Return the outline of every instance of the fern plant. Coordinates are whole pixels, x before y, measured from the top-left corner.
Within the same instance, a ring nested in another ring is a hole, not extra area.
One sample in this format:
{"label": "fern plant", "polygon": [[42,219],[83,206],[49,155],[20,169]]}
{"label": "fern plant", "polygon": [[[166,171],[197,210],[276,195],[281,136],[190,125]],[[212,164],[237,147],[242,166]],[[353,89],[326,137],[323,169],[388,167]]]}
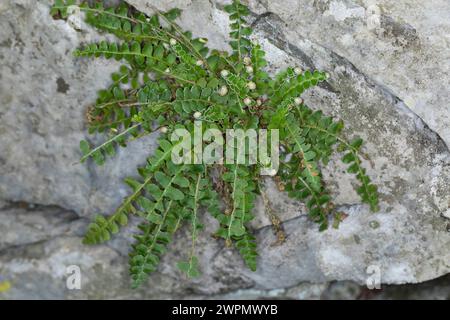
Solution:
{"label": "fern plant", "polygon": [[[102,133],[106,140],[97,147],[81,140],[82,162],[91,159],[99,165],[115,154],[116,146],[125,147],[128,142],[156,131],[160,132],[159,145],[143,167],[138,168],[139,178],[126,178],[125,182],[131,189],[131,193],[110,216],[97,215],[89,226],[84,239],[85,244],[97,244],[107,241],[127,223],[131,215],[141,220],[130,255],[130,272],[134,288],[140,286],[156,268],[174,234],[184,224],[190,225],[191,237],[188,256],[178,263],[178,268],[192,278],[200,274],[196,246],[202,213],[207,212],[217,219],[219,226],[215,236],[222,239],[227,247],[236,246],[250,270],[257,270],[257,244],[249,226],[256,197],[263,191],[258,170],[263,164],[195,164],[175,164],[170,157],[179,143],[170,141],[169,136],[176,128],[183,127],[192,132],[195,120],[202,120],[205,129],[214,128],[224,132],[227,128],[258,129],[279,129],[281,162],[278,174],[274,177],[280,189],[286,191],[290,197],[303,201],[307,206],[310,218],[319,224],[319,230],[325,230],[333,219],[338,223],[342,216],[335,209],[320,172],[334,152],[341,152],[343,161],[359,183],[356,189],[363,202],[368,204],[373,212],[378,210],[377,189],[362,166],[361,139],[346,140],[342,133],[344,124],[308,107],[300,97],[305,90],[327,79],[328,74],[318,71],[302,71],[298,67],[289,68],[272,78],[265,70],[266,65],[265,54],[260,45],[250,39],[252,31],[244,19],[250,12],[239,0],[235,0],[224,8],[229,13],[231,24],[231,53],[206,48],[207,39],[193,38],[191,33],[181,30],[174,20],[181,14],[177,8],[164,13],[154,8],[154,16],[148,16],[123,3],[117,7],[105,8],[100,1],[90,6],[86,1],[77,6],[85,15],[86,22],[104,32],[113,34],[121,41],[92,43],[76,50],[75,57],[102,57],[126,62],[118,72],[112,74],[111,86],[99,92],[95,105],[88,109],[89,133]],[[55,18],[66,19],[76,2],[57,0],[50,12]]]}

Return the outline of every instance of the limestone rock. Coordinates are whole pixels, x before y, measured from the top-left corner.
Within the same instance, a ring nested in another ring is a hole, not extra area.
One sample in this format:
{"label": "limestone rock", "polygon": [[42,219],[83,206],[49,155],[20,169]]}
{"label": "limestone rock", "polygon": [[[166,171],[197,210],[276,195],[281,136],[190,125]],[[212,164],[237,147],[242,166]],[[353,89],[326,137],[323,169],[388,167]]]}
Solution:
{"label": "limestone rock", "polygon": [[122,176],[136,174],[135,165],[145,163],[145,153],[149,154],[153,147],[153,137],[132,145],[133,150],[141,152],[120,153],[115,161],[108,162],[105,167],[95,169],[89,165],[76,164],[80,158],[79,141],[87,137],[85,116],[86,108],[95,101],[97,91],[107,86],[110,81],[110,74],[118,70],[120,63],[103,60],[92,61],[73,58],[72,51],[82,43],[93,41],[99,38],[98,34],[90,29],[77,30],[63,20],[53,20],[49,13],[50,1],[33,1],[29,0],[13,1],[2,1],[0,9],[0,50],[1,66],[0,97],[2,106],[0,113],[0,195],[1,200],[23,201],[45,205],[58,205],[84,215],[94,213],[98,210],[105,211],[112,210],[128,192],[127,187],[117,183]]}
{"label": "limestone rock", "polygon": [[[355,182],[345,171],[338,158],[333,158],[324,172],[338,209],[349,215],[339,228],[320,233],[315,225],[308,220],[304,206],[279,193],[273,183],[267,182],[268,194],[274,208],[284,223],[287,239],[282,246],[273,246],[275,239],[260,199],[257,205],[257,218],[253,223],[258,239],[260,254],[257,273],[248,272],[237,254],[208,237],[217,225],[206,216],[199,246],[203,277],[192,280],[184,279],[174,265],[183,258],[186,234],[179,234],[157,272],[151,278],[151,286],[138,291],[129,290],[126,259],[130,235],[129,231],[103,246],[89,247],[81,245],[81,237],[90,216],[97,212],[109,213],[128,192],[120,179],[135,174],[136,165],[143,163],[154,147],[155,136],[131,144],[101,168],[89,163],[73,165],[80,157],[78,142],[86,136],[84,109],[95,100],[96,91],[108,85],[110,73],[118,69],[119,64],[111,61],[73,58],[71,51],[82,43],[104,37],[82,24],[76,27],[48,15],[50,1],[8,0],[0,3],[0,142],[0,234],[0,282],[6,280],[12,283],[11,289],[0,296],[8,298],[65,298],[264,297],[319,298],[328,281],[349,280],[364,286],[371,273],[368,267],[379,270],[382,283],[417,283],[438,277],[450,272],[449,234],[450,172],[448,90],[446,85],[449,81],[448,42],[448,2],[442,0],[420,3],[421,10],[411,9],[407,1],[292,1],[250,0],[255,37],[267,52],[271,73],[289,65],[297,65],[304,69],[320,69],[330,73],[330,79],[303,96],[309,105],[345,121],[347,136],[361,136],[366,142],[364,150],[371,158],[363,164],[380,189],[380,212],[373,214],[359,200],[352,187]],[[140,10],[151,14],[151,4],[163,10],[176,6],[184,9],[179,24],[196,35],[208,38],[210,47],[227,50],[228,18],[222,6],[229,1],[187,0],[168,1],[128,0]],[[79,265],[83,276],[81,292],[66,289],[66,268],[71,265]],[[31,209],[10,205],[11,200],[50,206]]]}

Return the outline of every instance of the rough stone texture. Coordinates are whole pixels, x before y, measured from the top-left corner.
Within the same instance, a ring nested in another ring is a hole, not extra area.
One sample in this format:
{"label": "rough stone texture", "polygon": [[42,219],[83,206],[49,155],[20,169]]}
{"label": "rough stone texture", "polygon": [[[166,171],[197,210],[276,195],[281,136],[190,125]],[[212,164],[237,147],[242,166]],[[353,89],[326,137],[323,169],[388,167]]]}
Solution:
{"label": "rough stone texture", "polygon": [[329,284],[326,289],[322,291],[320,298],[325,299],[354,300],[352,299],[381,299],[385,300],[400,299],[404,300],[406,299],[433,300],[437,299],[442,300],[450,300],[450,277],[448,275],[437,279],[423,283],[412,285],[413,284],[403,285],[381,286],[381,288],[376,290],[370,290],[353,282],[344,281],[340,282],[334,282]]}
{"label": "rough stone texture", "polygon": [[[307,220],[303,206],[278,193],[273,183],[267,182],[268,194],[284,225],[288,238],[282,246],[273,247],[275,239],[259,199],[257,207],[258,217],[254,222],[260,249],[259,267],[256,273],[248,272],[237,255],[209,237],[216,224],[205,216],[206,230],[202,231],[200,245],[203,277],[193,280],[185,280],[174,266],[184,253],[185,235],[179,234],[158,271],[151,279],[152,285],[137,291],[129,290],[126,261],[129,231],[118,237],[107,245],[92,247],[81,246],[80,239],[91,215],[96,212],[107,213],[113,209],[128,191],[120,182],[123,177],[135,174],[136,165],[142,163],[154,146],[154,136],[131,144],[103,167],[86,164],[71,165],[79,158],[78,141],[86,136],[84,110],[95,98],[96,91],[109,83],[109,74],[120,66],[113,61],[76,59],[69,53],[81,43],[102,37],[83,24],[78,31],[62,20],[54,20],[48,15],[49,1],[7,0],[0,3],[0,205],[0,281],[10,281],[11,289],[0,294],[0,298],[257,298],[265,297],[310,298],[357,297],[368,276],[365,269],[372,264],[381,268],[381,282],[388,284],[414,283],[436,278],[450,272],[449,231],[450,179],[450,132],[448,128],[449,38],[448,1],[438,0],[431,2],[383,1],[250,1],[255,36],[267,51],[271,72],[292,64],[329,71],[331,80],[304,95],[307,103],[345,121],[348,136],[361,135],[366,141],[365,150],[372,159],[364,164],[380,188],[381,212],[372,215],[360,202],[352,188],[353,178],[342,173],[344,167],[334,158],[324,171],[337,205],[349,215],[339,228],[319,233],[316,226]],[[222,7],[227,1],[187,0],[168,1],[130,0],[138,9],[151,13],[148,2],[163,10],[177,6],[185,10],[179,24],[199,36],[207,37],[212,48],[227,49],[228,18]],[[82,291],[72,291],[65,289],[66,269],[70,265],[79,265],[82,271]],[[444,298],[449,286],[444,284],[436,293],[436,297]],[[328,286],[327,281],[353,280]],[[30,207],[17,202],[38,204]]]}
{"label": "rough stone texture", "polygon": [[251,0],[251,6],[256,13],[270,12],[280,17],[289,29],[318,44],[344,57],[375,83],[403,101],[407,107],[423,119],[431,129],[437,132],[449,146],[450,136],[448,105],[450,98],[448,83],[450,77],[449,60],[449,43],[450,21],[448,17],[450,10],[450,2],[445,0],[421,1],[375,0],[308,0],[304,1],[288,0],[284,1],[258,0]]}
{"label": "rough stone texture", "polygon": [[116,183],[122,176],[134,174],[136,165],[143,162],[143,158],[136,151],[144,153],[151,151],[153,144],[151,139],[132,145],[134,152],[120,153],[117,161],[108,162],[105,167],[97,168],[76,164],[79,158],[78,142],[86,136],[84,115],[87,106],[95,100],[96,92],[110,82],[110,74],[118,69],[119,63],[105,60],[91,61],[73,58],[72,50],[84,42],[89,42],[99,38],[98,34],[91,30],[76,31],[68,24],[61,20],[53,20],[49,14],[49,1],[24,1],[2,1],[0,8],[1,21],[0,48],[1,65],[0,92],[2,108],[0,112],[0,133],[2,142],[0,152],[0,196],[3,200],[22,201],[47,205],[56,205],[73,210],[83,215],[100,210],[112,210],[127,193],[126,187]]}

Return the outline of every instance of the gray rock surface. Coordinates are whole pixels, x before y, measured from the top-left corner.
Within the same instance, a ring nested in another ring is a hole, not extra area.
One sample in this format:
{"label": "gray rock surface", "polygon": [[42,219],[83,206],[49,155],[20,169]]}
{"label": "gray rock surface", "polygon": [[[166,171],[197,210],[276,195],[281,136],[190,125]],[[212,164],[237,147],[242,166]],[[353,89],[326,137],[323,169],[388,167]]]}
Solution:
{"label": "gray rock surface", "polygon": [[[78,31],[62,20],[53,20],[49,13],[50,1],[11,1],[7,0],[0,5],[1,25],[0,43],[1,71],[0,94],[2,107],[0,117],[0,133],[2,143],[0,147],[0,196],[3,200],[23,201],[45,205],[56,205],[73,210],[82,215],[91,214],[98,210],[112,210],[127,193],[126,187],[116,183],[122,176],[134,174],[136,165],[145,162],[145,158],[135,152],[120,153],[117,161],[109,161],[105,167],[97,168],[75,164],[81,156],[78,149],[79,141],[88,136],[85,127],[85,112],[90,103],[95,101],[97,91],[107,86],[110,80],[110,74],[118,69],[119,63],[111,61],[100,60],[94,61],[74,59],[72,51],[82,43],[98,40],[100,36],[92,30],[85,29]],[[153,145],[152,138],[130,147],[145,154],[151,151]]]}
{"label": "gray rock surface", "polygon": [[[203,277],[193,280],[185,280],[174,266],[184,255],[185,234],[179,234],[157,273],[151,277],[151,285],[136,292],[129,289],[126,260],[130,232],[121,235],[107,245],[92,247],[82,246],[80,240],[91,215],[96,212],[109,213],[128,192],[120,179],[135,174],[135,166],[142,163],[154,147],[154,136],[132,144],[103,166],[72,164],[80,158],[78,141],[86,136],[84,114],[86,107],[95,100],[96,91],[108,85],[111,73],[120,65],[113,61],[74,59],[70,52],[81,43],[104,37],[82,24],[79,30],[61,20],[53,20],[48,13],[50,1],[8,0],[0,2],[0,270],[0,284],[9,282],[11,289],[0,293],[0,298],[185,298],[193,297],[250,298],[270,297],[301,298],[337,297],[327,281],[352,280],[341,284],[349,297],[348,288],[359,288],[368,279],[367,266],[379,267],[384,284],[416,283],[436,278],[450,272],[449,234],[450,196],[450,132],[448,128],[449,39],[448,1],[438,0],[432,2],[406,1],[287,1],[251,0],[252,23],[256,31],[255,37],[267,51],[271,72],[289,65],[328,71],[331,76],[327,82],[304,95],[307,103],[345,121],[348,136],[361,135],[366,141],[365,150],[372,159],[364,164],[380,189],[381,211],[373,215],[352,190],[353,178],[345,174],[338,159],[333,159],[324,172],[337,203],[348,216],[338,230],[331,229],[321,234],[307,218],[302,205],[279,194],[272,182],[267,181],[268,195],[283,223],[288,239],[282,246],[273,246],[275,238],[259,199],[254,227],[257,231],[260,255],[258,271],[254,273],[247,271],[236,253],[209,238],[215,223],[205,216],[206,230],[202,231],[200,246]],[[149,2],[162,10],[177,6],[185,10],[179,24],[199,36],[208,37],[210,47],[227,49],[228,20],[222,6],[228,1],[189,0],[165,1],[128,0],[130,4],[150,14]],[[82,270],[82,290],[67,290],[65,283],[68,276],[66,267],[77,264]],[[17,202],[36,204],[30,207]]]}
{"label": "gray rock surface", "polygon": [[418,284],[382,286],[379,290],[369,290],[365,287],[360,286],[353,282],[343,281],[330,283],[325,290],[322,291],[320,298],[323,299],[334,299],[345,300],[362,299],[393,300],[397,299],[432,300],[450,300],[450,277],[448,275],[434,280]]}

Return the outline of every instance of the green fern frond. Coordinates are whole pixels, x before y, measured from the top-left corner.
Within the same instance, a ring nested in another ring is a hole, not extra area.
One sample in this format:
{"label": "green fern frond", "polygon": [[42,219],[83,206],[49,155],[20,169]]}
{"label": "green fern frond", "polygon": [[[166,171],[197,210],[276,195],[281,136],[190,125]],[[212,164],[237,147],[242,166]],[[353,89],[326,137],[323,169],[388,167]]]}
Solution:
{"label": "green fern frond", "polygon": [[324,187],[318,165],[318,158],[317,153],[312,150],[311,146],[302,135],[301,128],[296,124],[295,117],[289,115],[286,122],[287,140],[289,144],[285,145],[287,149],[286,154],[291,158],[282,163],[281,170],[281,176],[286,186],[286,190],[289,196],[304,201],[307,205],[309,216],[320,225],[319,230],[325,230],[328,226],[328,214],[329,210],[327,207],[331,200]]}
{"label": "green fern frond", "polygon": [[246,233],[241,237],[236,240],[236,246],[244,260],[248,268],[253,271],[256,271],[257,267],[257,255],[258,257],[256,239],[253,235],[249,234],[251,233]]}
{"label": "green fern frond", "polygon": [[229,215],[224,215],[224,221],[220,221],[226,226],[217,232],[221,235],[229,242],[235,237],[240,237],[246,233],[245,223],[248,218],[249,211],[252,206],[251,201],[251,196],[249,197],[254,189],[254,185],[249,180],[250,175],[248,171],[244,166],[236,165],[227,166],[228,171],[222,176],[223,180],[230,185],[232,204]]}
{"label": "green fern frond", "polygon": [[206,194],[203,189],[207,184],[207,180],[203,178],[204,172],[198,172],[195,180],[195,184],[191,185],[189,192],[189,198],[186,202],[186,205],[189,210],[187,217],[191,222],[191,247],[188,260],[179,262],[178,266],[181,271],[185,272],[188,277],[196,277],[200,275],[198,263],[198,259],[195,255],[195,249],[197,238],[198,230],[202,228],[202,226],[199,222],[198,211],[201,204],[201,200],[205,198]]}
{"label": "green fern frond", "polygon": [[[248,37],[252,34],[252,29],[246,25],[246,21],[244,17],[250,14],[250,12],[248,8],[242,4],[241,4],[239,0],[233,0],[232,4],[224,6],[224,10],[230,15],[231,24],[230,25],[231,29],[230,36],[232,39],[230,43],[237,61],[239,64],[243,63],[244,58],[249,55],[250,51],[251,43]],[[242,68],[243,64],[239,67]]]}
{"label": "green fern frond", "polygon": [[142,194],[154,192],[150,186],[154,178],[156,171],[165,165],[171,157],[172,151],[176,144],[171,144],[168,140],[161,139],[159,142],[159,148],[155,151],[154,155],[149,158],[146,166],[138,170],[144,181],[139,182],[131,178],[125,179],[125,182],[132,188],[133,193],[127,197],[119,207],[114,214],[106,218],[102,216],[97,216],[89,226],[84,239],[84,244],[96,244],[108,241],[111,237],[111,233],[113,234],[117,233],[119,226],[127,225],[128,221],[128,215],[136,213],[138,209],[136,208],[138,203],[140,204],[146,201]]}
{"label": "green fern frond", "polygon": [[301,173],[301,177],[305,179],[307,183],[312,190],[317,191],[321,189],[321,179],[320,174],[316,160],[317,154],[311,149],[311,145],[307,143],[305,139],[301,134],[301,128],[296,123],[295,118],[291,115],[289,115],[286,122],[287,140],[289,144],[288,147],[288,152],[293,154],[294,158],[296,155],[300,159],[297,170]]}
{"label": "green fern frond", "polygon": [[315,70],[314,72],[310,72],[309,70],[297,75],[294,68],[288,68],[284,76],[276,82],[273,87],[271,98],[271,106],[277,106],[281,101],[293,98],[298,97],[307,89],[318,84],[319,82],[327,79],[326,73]]}
{"label": "green fern frond", "polygon": [[252,78],[256,85],[258,94],[262,95],[267,93],[269,82],[269,78],[270,80],[268,73],[263,69],[267,66],[267,62],[265,59],[265,52],[261,48],[260,44],[252,44],[251,56],[252,66],[247,66],[246,71],[252,75]]}
{"label": "green fern frond", "polygon": [[100,145],[92,149],[89,145],[87,141],[83,140],[80,143],[80,148],[84,156],[79,160],[82,162],[91,157],[93,158],[97,165],[102,165],[105,160],[105,155],[111,156],[115,156],[115,151],[114,144],[117,144],[121,146],[126,147],[126,143],[127,135],[130,135],[136,137],[138,132],[138,128],[142,124],[138,123],[113,136],[104,142]]}
{"label": "green fern frond", "polygon": [[81,57],[86,56],[91,57],[93,56],[98,57],[102,56],[108,59],[114,58],[119,61],[123,59],[134,65],[141,70],[146,71],[152,71],[162,76],[171,78],[182,83],[194,83],[193,81],[188,79],[189,78],[187,74],[180,75],[176,68],[171,70],[175,63],[175,60],[171,59],[167,51],[162,43],[154,44],[149,43],[142,45],[138,42],[134,41],[130,43],[123,42],[120,46],[115,43],[108,43],[105,41],[98,43],[92,43],[84,48],[75,51],[74,54],[77,57]]}
{"label": "green fern frond", "polygon": [[318,154],[321,154],[321,158],[327,161],[332,152],[332,146],[338,144],[338,151],[345,153],[341,160],[348,165],[347,172],[354,174],[361,184],[356,189],[363,202],[370,205],[370,209],[374,212],[378,211],[378,194],[376,185],[372,184],[370,178],[366,173],[366,169],[361,166],[362,162],[360,158],[361,153],[360,149],[364,140],[360,138],[356,138],[349,142],[340,134],[344,126],[343,121],[335,122],[329,117],[324,117],[321,111],[312,112],[307,106],[303,105],[297,107],[297,114],[300,119],[301,127],[305,130],[307,139],[315,146]]}
{"label": "green fern frond", "polygon": [[176,212],[173,208],[173,200],[168,200],[170,201],[161,204],[162,213],[158,223],[152,223],[144,222],[139,227],[143,234],[134,236],[137,242],[132,246],[132,250],[129,261],[130,265],[130,274],[133,281],[132,285],[133,289],[138,287],[147,279],[149,274],[155,271],[160,261],[160,257],[166,252],[166,246],[171,240],[172,234],[168,229],[170,228],[168,224],[170,215],[176,216]]}

